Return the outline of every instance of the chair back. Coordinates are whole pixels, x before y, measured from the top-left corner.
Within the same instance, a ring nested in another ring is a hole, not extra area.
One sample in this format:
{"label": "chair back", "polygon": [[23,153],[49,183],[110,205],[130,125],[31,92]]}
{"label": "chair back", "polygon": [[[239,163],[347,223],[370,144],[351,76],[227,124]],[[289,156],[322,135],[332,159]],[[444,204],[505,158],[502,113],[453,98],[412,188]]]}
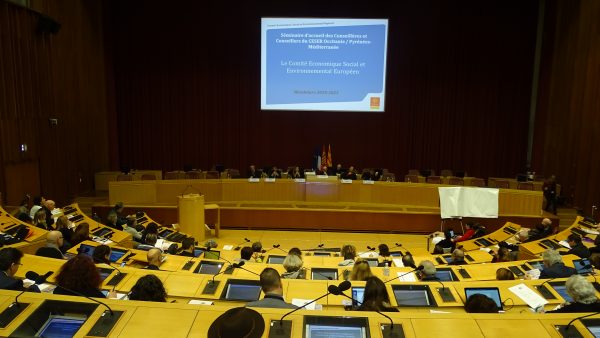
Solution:
{"label": "chair back", "polygon": [[412,174],[408,174],[410,175],[405,175],[405,182],[415,183],[419,183],[419,179],[418,175]]}
{"label": "chair back", "polygon": [[219,179],[220,177],[220,176],[219,172],[215,170],[211,170],[206,172],[206,179]]}
{"label": "chair back", "polygon": [[153,174],[144,174],[141,176],[141,180],[156,180],[156,176]]}
{"label": "chair back", "polygon": [[522,190],[534,190],[534,184],[531,182],[518,182],[517,189]]}
{"label": "chair back", "polygon": [[444,169],[442,170],[441,171],[440,176],[445,177],[453,176],[453,172],[452,170]]}
{"label": "chair back", "polygon": [[509,181],[505,180],[495,180],[495,187],[498,188],[504,189],[508,189],[510,188],[510,184]]}
{"label": "chair back", "polygon": [[479,187],[485,187],[485,180],[482,178],[472,178],[470,182],[470,186]]}
{"label": "chair back", "polygon": [[426,180],[427,183],[436,184],[442,184],[442,178],[439,176],[428,176]]}
{"label": "chair back", "polygon": [[453,177],[449,177],[448,182],[449,185],[460,185],[464,186],[464,179],[459,177],[457,177],[451,176]]}
{"label": "chair back", "polygon": [[134,178],[130,175],[124,174],[119,174],[117,177],[117,181],[132,181],[133,179]]}
{"label": "chair back", "polygon": [[185,173],[185,179],[201,179],[201,172],[197,171],[189,171]]}

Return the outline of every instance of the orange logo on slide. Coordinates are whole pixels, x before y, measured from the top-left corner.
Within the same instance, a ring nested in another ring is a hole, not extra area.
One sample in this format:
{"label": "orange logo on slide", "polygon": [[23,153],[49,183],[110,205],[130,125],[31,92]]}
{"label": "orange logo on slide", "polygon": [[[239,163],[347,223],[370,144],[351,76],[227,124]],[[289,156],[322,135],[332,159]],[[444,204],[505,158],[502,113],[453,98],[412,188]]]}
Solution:
{"label": "orange logo on slide", "polygon": [[380,97],[371,97],[370,100],[370,108],[373,109],[379,109],[380,107]]}

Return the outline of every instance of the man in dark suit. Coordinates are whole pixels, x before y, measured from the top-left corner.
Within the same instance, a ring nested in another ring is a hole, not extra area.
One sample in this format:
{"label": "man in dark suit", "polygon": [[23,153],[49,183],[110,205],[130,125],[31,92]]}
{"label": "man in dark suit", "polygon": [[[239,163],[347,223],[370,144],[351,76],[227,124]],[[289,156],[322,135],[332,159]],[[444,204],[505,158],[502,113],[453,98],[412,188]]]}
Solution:
{"label": "man in dark suit", "polygon": [[577,234],[572,233],[568,236],[567,241],[569,245],[571,248],[568,252],[567,254],[573,254],[578,256],[581,258],[589,258],[591,254],[590,250],[582,243],[582,241],[581,237]]}
{"label": "man in dark suit", "polygon": [[261,177],[261,173],[257,171],[255,165],[250,165],[249,168],[248,174],[248,178],[259,178]]}
{"label": "man in dark suit", "polygon": [[283,292],[280,276],[278,271],[272,268],[265,268],[260,275],[260,281],[261,287],[265,295],[263,299],[257,301],[253,301],[246,304],[246,307],[277,308],[295,309],[298,307],[284,301]]}
{"label": "man in dark suit", "polygon": [[62,233],[59,231],[50,231],[47,236],[46,245],[47,246],[39,248],[36,252],[36,256],[41,256],[51,258],[64,259],[63,254],[60,249],[64,244],[64,239]]}
{"label": "man in dark suit", "polygon": [[347,171],[341,175],[341,177],[342,179],[355,180],[357,179],[357,176],[354,170],[354,166],[350,166],[348,170],[349,171]]}
{"label": "man in dark suit", "polygon": [[576,269],[563,265],[562,258],[558,251],[550,249],[543,252],[542,256],[544,264],[544,268],[540,274],[540,279],[555,278],[565,278],[577,273]]}
{"label": "man in dark suit", "polygon": [[23,253],[15,248],[4,248],[0,250],[0,289],[20,291],[28,290],[34,292],[40,292],[37,286],[33,285],[28,288],[24,287],[22,280],[14,277],[19,268],[22,264],[20,263]]}

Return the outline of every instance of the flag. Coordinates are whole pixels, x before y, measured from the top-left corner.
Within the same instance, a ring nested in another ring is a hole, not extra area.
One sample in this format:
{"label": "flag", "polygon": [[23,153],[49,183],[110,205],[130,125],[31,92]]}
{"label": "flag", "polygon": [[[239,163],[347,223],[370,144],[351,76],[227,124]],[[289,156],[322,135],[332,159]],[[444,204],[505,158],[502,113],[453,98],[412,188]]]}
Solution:
{"label": "flag", "polygon": [[325,145],[323,143],[322,147],[321,164],[321,169],[324,166],[326,166],[328,162],[327,161],[327,154]]}
{"label": "flag", "polygon": [[327,165],[328,167],[332,167],[332,162],[331,147],[329,143],[328,147],[327,160]]}

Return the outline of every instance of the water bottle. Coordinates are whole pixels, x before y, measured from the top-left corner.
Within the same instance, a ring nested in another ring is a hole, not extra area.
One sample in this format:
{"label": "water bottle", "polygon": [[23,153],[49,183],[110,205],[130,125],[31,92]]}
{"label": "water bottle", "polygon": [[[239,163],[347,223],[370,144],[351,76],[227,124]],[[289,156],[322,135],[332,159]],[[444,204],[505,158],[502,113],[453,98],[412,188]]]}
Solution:
{"label": "water bottle", "polygon": [[385,263],[384,261],[383,274],[386,277],[388,277],[390,272],[389,266],[389,262],[386,261]]}

